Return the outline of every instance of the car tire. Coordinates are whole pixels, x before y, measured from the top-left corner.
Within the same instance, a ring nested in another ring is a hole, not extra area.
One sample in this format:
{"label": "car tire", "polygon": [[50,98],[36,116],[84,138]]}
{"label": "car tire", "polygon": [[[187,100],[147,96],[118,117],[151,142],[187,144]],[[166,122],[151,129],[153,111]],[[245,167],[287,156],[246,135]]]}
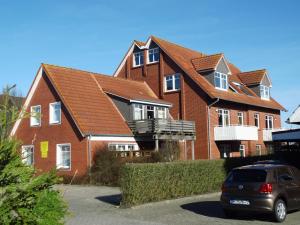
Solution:
{"label": "car tire", "polygon": [[279,199],[275,201],[273,212],[275,221],[278,222],[282,222],[286,219],[287,211],[286,203],[281,199]]}
{"label": "car tire", "polygon": [[224,214],[226,218],[234,218],[236,216],[236,212],[232,211],[233,210],[223,209]]}

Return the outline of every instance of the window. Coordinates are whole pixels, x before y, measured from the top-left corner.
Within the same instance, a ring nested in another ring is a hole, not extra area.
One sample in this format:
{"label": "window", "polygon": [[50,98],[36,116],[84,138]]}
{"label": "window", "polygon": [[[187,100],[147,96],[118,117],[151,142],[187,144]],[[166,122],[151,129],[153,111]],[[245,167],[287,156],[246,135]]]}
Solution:
{"label": "window", "polygon": [[262,85],[260,87],[260,95],[262,99],[268,99],[269,101],[270,95],[270,88],[266,86]]}
{"label": "window", "polygon": [[61,122],[61,104],[60,102],[56,102],[54,103],[50,103],[49,108],[49,120],[50,124],[60,124]]}
{"label": "window", "polygon": [[175,74],[173,75],[169,75],[165,77],[165,90],[166,92],[171,91],[175,91],[180,89],[180,74]]}
{"label": "window", "polygon": [[167,117],[166,108],[164,107],[156,107],[156,115],[157,113],[156,118],[161,119],[166,119]]}
{"label": "window", "polygon": [[144,118],[144,109],[143,105],[139,104],[135,104],[133,105],[134,109],[134,120],[143,120]]}
{"label": "window", "polygon": [[218,122],[219,126],[229,126],[230,122],[229,115],[229,110],[222,109],[218,109]]}
{"label": "window", "polygon": [[58,169],[70,169],[71,167],[71,145],[69,144],[58,144],[56,150],[57,157],[56,158],[57,160],[56,165]]}
{"label": "window", "polygon": [[242,125],[241,126],[245,123],[244,122],[243,112],[238,112],[238,125]]}
{"label": "window", "polygon": [[155,112],[154,114],[155,110],[155,107],[153,106],[149,106],[148,104],[147,109],[147,119],[153,119],[155,116]]}
{"label": "window", "polygon": [[245,145],[241,144],[243,145],[240,145],[239,149],[240,155],[241,157],[245,157]]}
{"label": "window", "polygon": [[259,113],[255,113],[254,116],[254,122],[255,126],[259,128]]}
{"label": "window", "polygon": [[265,125],[266,129],[273,129],[273,116],[267,115],[265,117]]}
{"label": "window", "polygon": [[214,79],[215,85],[215,86],[217,89],[226,90],[228,89],[228,82],[227,78],[228,79],[227,75],[222,73],[216,72],[215,73]]}
{"label": "window", "polygon": [[109,150],[114,151],[135,151],[139,150],[139,148],[137,144],[133,143],[128,143],[130,144],[124,143],[110,143],[109,146]]}
{"label": "window", "polygon": [[41,124],[41,106],[39,105],[37,106],[32,106],[31,109],[30,125],[31,126],[40,126]]}
{"label": "window", "polygon": [[258,144],[256,146],[256,155],[259,155],[260,157],[261,153],[261,146],[262,145]]}
{"label": "window", "polygon": [[149,49],[148,52],[148,58],[149,56],[148,61],[150,63],[158,62],[159,60],[159,48],[152,48],[154,49]]}
{"label": "window", "polygon": [[221,158],[230,158],[231,156],[230,145],[226,144],[222,144],[220,147]]}
{"label": "window", "polygon": [[27,146],[22,146],[22,160],[24,164],[29,165],[33,165],[34,159],[34,147],[33,145],[29,145]]}
{"label": "window", "polygon": [[133,66],[135,67],[140,66],[144,64],[144,53],[142,50],[141,52],[137,52],[132,55],[134,55],[133,60]]}

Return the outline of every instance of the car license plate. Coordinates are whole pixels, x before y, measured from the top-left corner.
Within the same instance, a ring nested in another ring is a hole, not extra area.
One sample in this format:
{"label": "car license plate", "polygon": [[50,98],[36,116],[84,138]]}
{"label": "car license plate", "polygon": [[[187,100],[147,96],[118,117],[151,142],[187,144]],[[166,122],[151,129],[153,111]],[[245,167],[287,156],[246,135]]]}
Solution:
{"label": "car license plate", "polygon": [[230,200],[230,204],[235,205],[250,205],[250,202],[247,200]]}

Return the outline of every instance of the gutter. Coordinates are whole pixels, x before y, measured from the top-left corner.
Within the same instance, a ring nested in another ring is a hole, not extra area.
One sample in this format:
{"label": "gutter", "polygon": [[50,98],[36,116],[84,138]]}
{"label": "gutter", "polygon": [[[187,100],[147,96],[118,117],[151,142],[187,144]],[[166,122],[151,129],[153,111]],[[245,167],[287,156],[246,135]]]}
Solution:
{"label": "gutter", "polygon": [[210,108],[218,102],[219,102],[220,98],[218,98],[210,104],[208,106],[208,159],[211,159],[211,128],[210,124],[211,126],[210,117]]}
{"label": "gutter", "polygon": [[88,136],[88,175],[90,179],[91,177],[91,171],[92,163],[91,156],[92,158],[91,147],[91,139],[92,135],[90,133]]}

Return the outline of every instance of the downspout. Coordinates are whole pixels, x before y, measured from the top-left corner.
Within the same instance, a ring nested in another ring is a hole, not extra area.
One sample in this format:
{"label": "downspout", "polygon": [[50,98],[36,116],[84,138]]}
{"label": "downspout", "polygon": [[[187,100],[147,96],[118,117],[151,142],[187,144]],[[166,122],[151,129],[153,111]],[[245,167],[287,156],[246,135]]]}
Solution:
{"label": "downspout", "polygon": [[210,108],[220,100],[218,97],[217,99],[210,104],[208,106],[208,159],[211,159],[211,128],[210,124],[211,126],[210,117]]}
{"label": "downspout", "polygon": [[88,175],[90,179],[91,177],[91,165],[92,167],[91,162],[91,154],[92,156],[91,151],[91,139],[92,135],[90,133],[88,136]]}

